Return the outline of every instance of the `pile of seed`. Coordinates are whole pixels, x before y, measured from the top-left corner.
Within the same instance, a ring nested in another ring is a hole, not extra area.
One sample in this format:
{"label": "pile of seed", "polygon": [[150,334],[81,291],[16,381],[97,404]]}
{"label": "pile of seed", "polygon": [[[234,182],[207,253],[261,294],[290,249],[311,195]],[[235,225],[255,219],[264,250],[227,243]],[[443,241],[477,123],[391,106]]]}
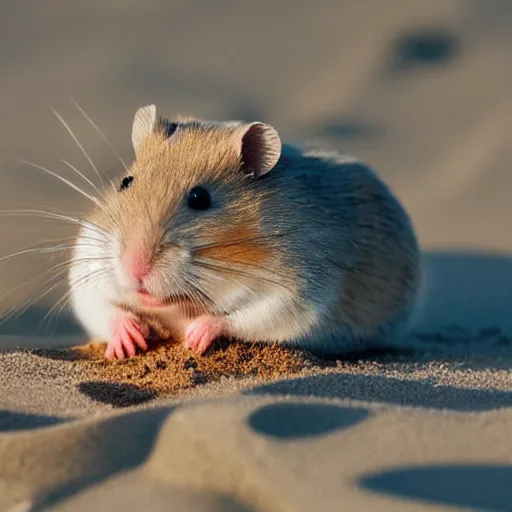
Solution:
{"label": "pile of seed", "polygon": [[[159,346],[143,354],[130,359],[108,361],[104,359],[105,344],[90,344],[70,349],[53,350],[51,355],[46,351],[46,356],[69,361],[91,383],[89,387],[95,382],[117,384],[120,390],[132,389],[157,394],[175,394],[192,387],[217,381],[223,377],[238,378],[253,376],[265,380],[270,380],[300,373],[305,370],[323,367],[334,364],[318,358],[306,351],[282,347],[274,344],[246,343],[220,340],[214,343],[205,355],[199,356],[187,349],[181,344],[169,344]],[[108,388],[113,393],[115,385]],[[92,388],[88,394],[95,394]]]}

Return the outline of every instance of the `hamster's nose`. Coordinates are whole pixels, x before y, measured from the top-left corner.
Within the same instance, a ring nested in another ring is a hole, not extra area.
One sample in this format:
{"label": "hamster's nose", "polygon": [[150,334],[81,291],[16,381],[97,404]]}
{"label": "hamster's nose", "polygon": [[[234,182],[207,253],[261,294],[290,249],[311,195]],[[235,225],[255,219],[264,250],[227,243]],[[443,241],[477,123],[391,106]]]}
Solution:
{"label": "hamster's nose", "polygon": [[150,264],[150,258],[147,252],[141,248],[128,248],[122,258],[122,264],[126,272],[140,284],[142,284],[143,280],[149,274],[151,269]]}

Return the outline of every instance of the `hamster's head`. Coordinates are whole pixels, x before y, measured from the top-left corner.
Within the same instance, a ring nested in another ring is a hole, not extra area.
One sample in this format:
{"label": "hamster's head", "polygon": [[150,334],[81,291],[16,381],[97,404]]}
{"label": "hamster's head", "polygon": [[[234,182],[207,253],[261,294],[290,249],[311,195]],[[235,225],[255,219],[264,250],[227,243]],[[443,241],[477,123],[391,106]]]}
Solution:
{"label": "hamster's head", "polygon": [[262,223],[262,209],[273,193],[261,183],[280,159],[281,142],[276,130],[263,123],[216,123],[187,119],[172,122],[157,116],[155,107],[151,105],[138,110],[134,118],[132,137],[136,158],[128,171],[118,179],[115,189],[106,191],[100,206],[93,211],[79,235],[75,248],[75,266],[82,265],[82,276],[88,272],[97,276],[98,286],[108,290],[109,299],[130,305],[161,306],[183,300],[224,311],[233,308],[235,304],[268,283],[263,277],[266,267],[278,257],[279,235],[274,236]]}

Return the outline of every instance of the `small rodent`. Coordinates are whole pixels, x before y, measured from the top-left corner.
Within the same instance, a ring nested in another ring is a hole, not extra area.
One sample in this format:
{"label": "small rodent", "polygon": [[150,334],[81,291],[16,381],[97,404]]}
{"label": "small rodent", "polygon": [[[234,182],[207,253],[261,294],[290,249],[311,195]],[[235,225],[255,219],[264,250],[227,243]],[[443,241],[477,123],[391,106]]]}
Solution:
{"label": "small rodent", "polygon": [[294,146],[283,145],[276,130],[265,123],[213,122],[194,119],[167,120],[158,116],[154,104],[136,111],[131,135],[136,158],[128,172],[119,181],[118,189],[107,190],[77,237],[69,277],[74,314],[91,337],[109,341],[105,354],[108,359],[127,357],[147,348],[147,340],[153,335],[178,337],[189,348],[202,354],[217,337],[224,336],[240,340],[283,343],[330,355],[391,343],[405,334],[415,311],[421,282],[420,254],[417,239],[409,217],[389,189],[368,166],[353,159],[316,151],[306,152]]}

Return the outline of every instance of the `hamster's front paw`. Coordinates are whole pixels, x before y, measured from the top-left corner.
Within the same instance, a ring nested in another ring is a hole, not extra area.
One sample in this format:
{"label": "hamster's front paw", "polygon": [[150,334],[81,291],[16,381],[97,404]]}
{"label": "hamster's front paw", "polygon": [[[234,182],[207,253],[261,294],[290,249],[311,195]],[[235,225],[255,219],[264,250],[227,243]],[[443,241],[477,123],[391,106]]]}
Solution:
{"label": "hamster's front paw", "polygon": [[145,338],[148,335],[147,330],[135,316],[129,313],[119,313],[114,320],[113,325],[113,336],[108,342],[107,348],[105,352],[105,358],[111,360],[116,358],[125,359],[125,352],[128,357],[134,357],[137,347],[143,351],[147,350],[147,344]]}
{"label": "hamster's front paw", "polygon": [[225,319],[221,317],[205,316],[200,316],[191,322],[186,329],[185,334],[185,347],[193,350],[200,354],[204,353],[214,340],[222,335],[226,334],[227,328]]}

